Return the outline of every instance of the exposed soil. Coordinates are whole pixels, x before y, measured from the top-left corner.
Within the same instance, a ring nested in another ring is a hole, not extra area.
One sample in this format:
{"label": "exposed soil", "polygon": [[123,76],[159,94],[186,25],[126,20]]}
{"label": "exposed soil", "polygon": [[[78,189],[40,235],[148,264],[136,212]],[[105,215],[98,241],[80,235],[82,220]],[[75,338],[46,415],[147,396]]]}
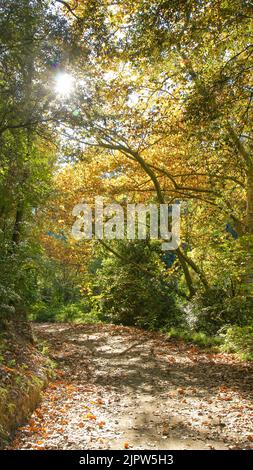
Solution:
{"label": "exposed soil", "polygon": [[227,354],[209,354],[193,346],[186,345],[180,342],[168,341],[164,335],[148,333],[138,329],[105,325],[42,324],[34,326],[35,334],[42,340],[46,340],[50,348],[50,355],[57,363],[57,379],[49,385],[43,395],[41,405],[36,409],[28,423],[18,430],[12,444],[11,449],[216,449],[253,449],[253,388],[252,365],[242,362]]}

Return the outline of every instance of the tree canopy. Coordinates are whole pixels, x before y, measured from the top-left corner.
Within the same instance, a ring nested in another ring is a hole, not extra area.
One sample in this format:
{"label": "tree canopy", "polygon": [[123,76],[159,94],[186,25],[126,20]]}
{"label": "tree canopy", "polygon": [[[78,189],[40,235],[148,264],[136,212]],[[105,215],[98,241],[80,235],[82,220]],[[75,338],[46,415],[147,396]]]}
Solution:
{"label": "tree canopy", "polygon": [[[116,271],[122,262],[122,277],[136,276],[136,287],[141,300],[145,295],[138,282],[144,283],[142,263],[133,263],[135,245],[95,240],[77,242],[71,238],[71,227],[74,221],[73,207],[82,201],[94,206],[94,196],[103,196],[108,203],[120,203],[125,211],[127,204],[163,204],[181,203],[181,242],[175,252],[164,255],[158,245],[150,240],[150,262],[152,267],[154,249],[159,260],[154,270],[155,282],[167,282],[176,307],[184,310],[186,302],[196,302],[199,313],[207,305],[211,312],[224,311],[224,323],[248,324],[250,313],[242,320],[233,313],[240,303],[244,312],[252,311],[253,199],[252,118],[252,10],[250,2],[237,0],[181,1],[146,0],[140,1],[65,1],[27,0],[1,3],[0,38],[0,124],[1,158],[0,164],[1,264],[0,288],[3,317],[16,311],[33,312],[56,307],[58,303],[83,302],[90,315],[98,299],[108,295],[104,277],[110,287],[110,262]],[[149,277],[146,283],[147,296],[153,278]],[[124,290],[124,284],[118,284],[117,295]],[[99,288],[94,279],[101,274],[101,282]]]}

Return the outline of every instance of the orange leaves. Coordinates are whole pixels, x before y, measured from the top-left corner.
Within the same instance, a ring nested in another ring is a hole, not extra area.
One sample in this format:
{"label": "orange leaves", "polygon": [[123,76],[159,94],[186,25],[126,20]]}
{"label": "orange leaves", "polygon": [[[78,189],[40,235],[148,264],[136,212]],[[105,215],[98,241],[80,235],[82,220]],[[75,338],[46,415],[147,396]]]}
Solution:
{"label": "orange leaves", "polygon": [[12,368],[2,365],[1,368],[3,368],[6,372],[15,373],[16,373],[16,370],[13,368]]}
{"label": "orange leaves", "polygon": [[66,426],[68,424],[68,420],[66,419],[61,419],[58,421],[58,425],[59,424],[63,426]]}
{"label": "orange leaves", "polygon": [[32,446],[32,450],[45,450],[44,444],[42,445],[36,444]]}
{"label": "orange leaves", "polygon": [[232,401],[233,399],[231,395],[226,393],[230,390],[229,389],[226,385],[222,384],[224,385],[221,385],[219,389],[220,393],[220,395],[218,397],[219,400],[228,401]]}
{"label": "orange leaves", "polygon": [[223,385],[220,386],[219,391],[222,393],[224,393],[228,391],[228,387],[227,386],[223,384]]}
{"label": "orange leaves", "polygon": [[97,404],[102,405],[104,404],[104,401],[100,398],[99,397],[96,401]]}
{"label": "orange leaves", "polygon": [[58,427],[57,432],[58,433],[63,434],[64,432],[64,428],[60,428],[60,430]]}
{"label": "orange leaves", "polygon": [[104,427],[106,423],[104,421],[100,421],[98,424],[99,428],[103,428]]}
{"label": "orange leaves", "polygon": [[35,416],[41,420],[43,419],[43,415],[39,409],[35,411],[34,414]]}
{"label": "orange leaves", "polygon": [[57,376],[62,377],[66,376],[65,375],[65,371],[59,370],[61,369],[56,369],[55,371],[57,375]]}
{"label": "orange leaves", "polygon": [[92,413],[90,412],[86,414],[85,418],[91,420],[96,420],[97,419],[95,415]]}
{"label": "orange leaves", "polygon": [[190,345],[189,352],[189,353],[196,354],[200,351],[199,350],[196,346],[192,345],[191,347]]}
{"label": "orange leaves", "polygon": [[224,399],[222,400],[227,401],[231,401],[234,399],[230,396],[226,396],[222,398]]}
{"label": "orange leaves", "polygon": [[58,388],[57,383],[55,382],[50,384],[49,384],[48,388],[49,386],[49,388],[54,390]]}
{"label": "orange leaves", "polygon": [[69,385],[66,385],[67,390],[71,392],[74,391],[78,390],[77,389],[77,387],[71,384],[67,384]]}

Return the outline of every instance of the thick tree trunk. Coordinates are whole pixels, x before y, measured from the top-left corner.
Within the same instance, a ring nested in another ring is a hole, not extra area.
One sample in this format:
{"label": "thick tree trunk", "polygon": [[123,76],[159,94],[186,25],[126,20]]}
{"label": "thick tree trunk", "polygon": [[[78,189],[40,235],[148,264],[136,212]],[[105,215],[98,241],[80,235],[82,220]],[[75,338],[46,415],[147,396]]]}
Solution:
{"label": "thick tree trunk", "polygon": [[178,249],[177,252],[178,258],[184,273],[185,279],[189,292],[189,297],[191,298],[195,295],[196,291],[194,287],[192,278],[187,264],[184,258],[180,249]]}
{"label": "thick tree trunk", "polygon": [[17,207],[15,221],[13,230],[12,239],[13,244],[17,246],[19,244],[21,236],[21,228],[23,217],[23,208],[21,204],[19,203]]}

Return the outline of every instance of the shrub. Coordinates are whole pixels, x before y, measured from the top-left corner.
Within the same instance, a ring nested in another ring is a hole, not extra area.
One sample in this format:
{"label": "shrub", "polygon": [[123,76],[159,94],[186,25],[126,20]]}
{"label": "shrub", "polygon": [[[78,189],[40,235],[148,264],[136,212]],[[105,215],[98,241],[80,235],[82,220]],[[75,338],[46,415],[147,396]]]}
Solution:
{"label": "shrub", "polygon": [[32,306],[30,316],[30,320],[38,322],[62,322],[85,323],[95,323],[99,321],[99,320],[96,314],[90,310],[90,306],[88,302],[83,301],[79,303],[62,305],[60,304],[55,306],[48,305],[44,303],[40,302]]}
{"label": "shrub", "polygon": [[213,289],[206,293],[202,293],[194,299],[193,306],[193,314],[195,318],[194,327],[197,331],[204,331],[209,334],[215,334],[225,325],[232,325],[245,326],[253,324],[253,297],[248,295],[237,295],[233,297],[227,296],[225,291],[221,289]]}
{"label": "shrub", "polygon": [[222,343],[222,339],[220,337],[216,336],[208,336],[206,333],[187,330],[185,329],[171,328],[168,333],[168,337],[172,339],[174,338],[180,340],[190,343],[198,345],[200,347],[208,348],[211,347],[218,346]]}
{"label": "shrub", "polygon": [[31,321],[42,322],[54,322],[56,313],[54,308],[53,307],[42,302],[38,302],[36,303],[30,307],[30,311],[29,318]]}
{"label": "shrub", "polygon": [[164,269],[160,261],[159,254],[155,252],[147,241],[141,241],[125,242],[116,243],[116,249],[119,256],[112,255],[108,252],[104,253],[102,266],[96,271],[96,283],[95,281],[96,294],[93,298],[99,317],[104,321],[131,326],[134,325],[154,330],[167,326],[180,326],[183,322],[183,312],[178,308],[173,284],[171,279],[166,277]]}
{"label": "shrub", "polygon": [[247,360],[253,360],[253,326],[246,326],[242,327],[238,326],[234,326],[226,329],[226,331],[223,335],[224,339],[224,344],[221,349],[226,352],[231,352],[236,354],[240,359]]}
{"label": "shrub", "polygon": [[61,322],[85,323],[95,323],[100,322],[96,313],[90,310],[89,306],[84,302],[76,304],[71,304],[60,307],[55,317],[55,320]]}

